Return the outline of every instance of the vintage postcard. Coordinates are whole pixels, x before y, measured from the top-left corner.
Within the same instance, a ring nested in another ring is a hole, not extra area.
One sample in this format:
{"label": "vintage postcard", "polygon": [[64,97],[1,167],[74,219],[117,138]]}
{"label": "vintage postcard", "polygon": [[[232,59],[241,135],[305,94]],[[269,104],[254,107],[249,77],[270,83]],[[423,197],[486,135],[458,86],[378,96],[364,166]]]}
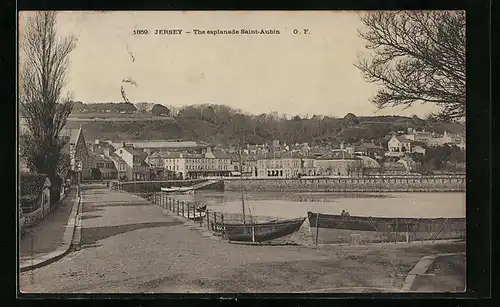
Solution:
{"label": "vintage postcard", "polygon": [[19,199],[19,292],[24,293],[157,293],[372,293],[465,292],[466,241],[465,116],[466,102],[465,15],[463,11],[85,11],[23,11],[19,13],[19,97],[18,101]]}

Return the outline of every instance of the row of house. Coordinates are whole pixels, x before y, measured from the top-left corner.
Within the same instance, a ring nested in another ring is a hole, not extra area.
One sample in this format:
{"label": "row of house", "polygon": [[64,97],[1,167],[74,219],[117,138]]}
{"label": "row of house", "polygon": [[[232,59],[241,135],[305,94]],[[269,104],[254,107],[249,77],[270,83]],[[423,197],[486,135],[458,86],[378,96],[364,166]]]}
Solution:
{"label": "row of house", "polygon": [[[83,169],[83,178],[92,178],[91,169],[98,168],[103,179],[118,178],[124,180],[145,180],[171,178],[188,179],[207,177],[217,177],[238,176],[268,178],[295,178],[303,176],[359,176],[363,174],[379,174],[384,171],[394,173],[407,173],[416,170],[416,163],[404,153],[419,150],[404,136],[394,137],[389,140],[389,152],[403,153],[381,166],[376,158],[384,154],[384,149],[371,143],[364,143],[360,145],[343,147],[343,143],[338,149],[323,149],[307,147],[308,150],[274,150],[264,146],[254,152],[251,145],[237,152],[218,149],[208,145],[189,141],[162,141],[104,142],[97,141],[86,145],[82,130],[78,129],[71,134],[72,166],[74,170],[75,161],[82,161]],[[278,148],[277,144],[273,144],[274,149]]]}
{"label": "row of house", "polygon": [[139,140],[120,142],[94,140],[91,144],[86,142],[82,127],[78,129],[66,129],[61,132],[62,137],[68,138],[67,149],[70,155],[71,169],[76,172],[80,171],[83,179],[93,178],[93,170],[98,169],[102,179],[143,180],[170,178],[224,177],[229,176],[295,178],[302,176],[357,176],[363,174],[380,172],[381,167],[377,161],[384,156],[395,156],[393,160],[383,165],[384,171],[391,170],[398,172],[409,172],[415,169],[415,163],[405,153],[417,152],[425,154],[425,150],[421,144],[463,144],[464,140],[446,133],[438,137],[431,134],[409,130],[406,135],[393,136],[388,142],[388,151],[372,142],[359,144],[355,146],[340,144],[340,148],[334,149],[308,145],[308,143],[289,145],[275,141],[271,144],[247,145],[243,150],[214,148],[208,143],[178,140]]}
{"label": "row of house", "polygon": [[446,131],[444,131],[443,135],[438,135],[434,133],[423,131],[417,131],[411,128],[408,128],[408,133],[397,136],[398,135],[393,135],[391,139],[388,142],[388,156],[402,156],[404,152],[413,153],[418,153],[425,154],[425,150],[424,146],[433,147],[447,145],[453,145],[465,150],[466,146],[465,138],[462,135],[450,134]]}

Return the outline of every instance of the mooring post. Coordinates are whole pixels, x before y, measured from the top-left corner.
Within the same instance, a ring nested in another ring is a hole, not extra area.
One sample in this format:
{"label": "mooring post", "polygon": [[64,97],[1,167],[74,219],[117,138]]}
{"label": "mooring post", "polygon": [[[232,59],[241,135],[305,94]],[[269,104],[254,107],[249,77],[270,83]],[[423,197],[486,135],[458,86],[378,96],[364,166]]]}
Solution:
{"label": "mooring post", "polygon": [[179,212],[180,202],[181,201],[177,200],[177,215],[179,215]]}
{"label": "mooring post", "polygon": [[185,203],[186,202],[182,201],[182,215],[184,218],[185,214]]}
{"label": "mooring post", "polygon": [[223,237],[225,236],[225,232],[224,221],[224,216],[222,212],[221,214],[221,226],[222,224],[221,232]]}
{"label": "mooring post", "polygon": [[409,225],[407,222],[406,227],[406,243],[409,243]]}
{"label": "mooring post", "polygon": [[217,231],[217,216],[216,212],[213,212],[213,220],[214,220],[213,225],[213,229],[216,233]]}
{"label": "mooring post", "polygon": [[396,234],[395,243],[398,243],[399,241],[399,229],[398,220],[396,217]]}
{"label": "mooring post", "polygon": [[318,225],[320,213],[318,211],[315,225],[316,227],[316,237],[315,244],[318,245],[318,240],[319,230]]}
{"label": "mooring post", "polygon": [[[200,217],[199,216],[200,222],[200,227],[202,227],[203,221],[204,220],[202,214],[201,210],[199,213]],[[196,216],[196,208],[195,206],[194,210],[195,218]]]}
{"label": "mooring post", "polygon": [[207,230],[210,230],[209,214],[209,211],[207,208],[206,212],[207,222]]}

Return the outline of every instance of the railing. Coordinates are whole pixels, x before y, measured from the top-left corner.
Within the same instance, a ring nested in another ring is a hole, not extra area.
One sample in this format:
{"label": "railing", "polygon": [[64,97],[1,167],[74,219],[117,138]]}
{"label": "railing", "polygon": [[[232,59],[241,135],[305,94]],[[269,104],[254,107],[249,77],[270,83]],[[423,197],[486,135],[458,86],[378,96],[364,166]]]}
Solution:
{"label": "railing", "polygon": [[202,228],[205,228],[217,236],[224,237],[224,214],[220,212],[216,212],[206,209],[203,211],[197,210],[201,204],[197,202],[190,202],[173,198],[166,194],[156,193],[135,193],[138,195],[149,200],[163,209],[193,221]]}

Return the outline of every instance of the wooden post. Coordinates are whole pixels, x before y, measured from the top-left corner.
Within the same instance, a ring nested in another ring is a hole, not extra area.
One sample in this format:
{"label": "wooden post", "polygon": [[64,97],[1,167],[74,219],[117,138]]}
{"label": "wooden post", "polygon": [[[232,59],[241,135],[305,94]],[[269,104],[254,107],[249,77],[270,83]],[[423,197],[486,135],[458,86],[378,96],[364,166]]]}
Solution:
{"label": "wooden post", "polygon": [[315,224],[316,228],[316,237],[315,244],[318,245],[318,240],[319,230],[318,226],[319,218],[320,213],[318,211],[317,215],[316,224],[315,222],[316,226]]}
{"label": "wooden post", "polygon": [[217,213],[215,212],[213,213],[214,217],[214,231],[217,232],[218,232],[217,227]]}
{"label": "wooden post", "polygon": [[182,201],[182,216],[185,217],[185,213],[184,206],[185,208],[185,203],[186,202]]}
{"label": "wooden post", "polygon": [[[199,212],[200,218],[199,216],[200,220],[200,227],[202,227],[203,219],[202,215],[200,214],[203,212]],[[196,207],[194,207],[194,213],[196,217]]]}
{"label": "wooden post", "polygon": [[224,226],[224,216],[222,212],[221,214],[221,226],[222,228],[221,231],[223,237],[225,235]]}
{"label": "wooden post", "polygon": [[396,234],[395,243],[398,243],[399,235],[398,219],[396,217]]}
{"label": "wooden post", "polygon": [[207,222],[207,229],[210,230],[210,226],[209,215],[209,211],[207,208],[206,212]]}
{"label": "wooden post", "polygon": [[255,242],[255,228],[256,227],[252,226],[252,242]]}
{"label": "wooden post", "polygon": [[406,227],[406,243],[409,243],[409,225],[407,222]]}

